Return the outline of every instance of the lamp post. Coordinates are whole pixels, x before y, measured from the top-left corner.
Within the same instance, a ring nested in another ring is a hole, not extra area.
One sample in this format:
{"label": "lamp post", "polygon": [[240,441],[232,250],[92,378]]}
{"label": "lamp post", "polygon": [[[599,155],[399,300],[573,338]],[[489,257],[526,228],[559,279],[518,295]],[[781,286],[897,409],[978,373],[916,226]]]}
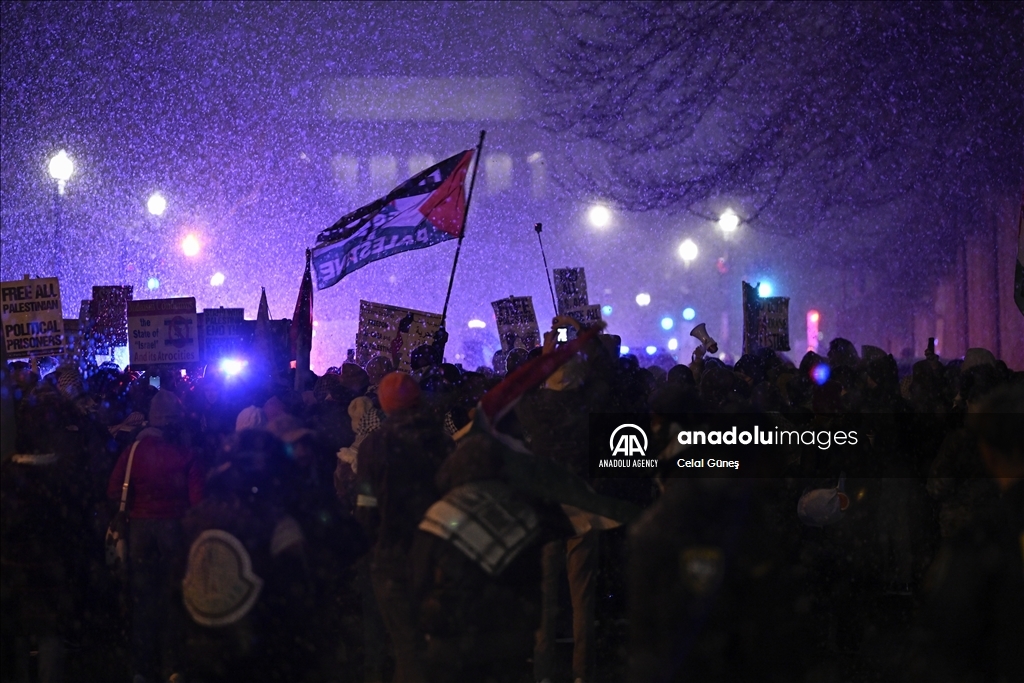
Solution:
{"label": "lamp post", "polygon": [[55,266],[54,271],[59,280],[63,280],[63,265],[65,254],[62,221],[62,198],[65,193],[66,184],[73,174],[74,168],[73,162],[65,150],[62,149],[49,160],[48,169],[51,178],[57,181],[57,194],[55,198],[55,212],[56,216],[55,237]]}

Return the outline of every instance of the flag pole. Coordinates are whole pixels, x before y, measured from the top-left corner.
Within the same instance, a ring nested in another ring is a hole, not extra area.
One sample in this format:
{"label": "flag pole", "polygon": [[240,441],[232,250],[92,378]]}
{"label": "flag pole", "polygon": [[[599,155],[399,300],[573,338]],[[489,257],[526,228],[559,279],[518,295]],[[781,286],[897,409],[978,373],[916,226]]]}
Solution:
{"label": "flag pole", "polygon": [[537,234],[544,265],[554,310],[556,316],[560,314],[554,293],[552,283],[541,236],[542,228],[542,223],[538,222],[533,226]]}
{"label": "flag pole", "polygon": [[478,170],[481,162],[481,157],[486,131],[481,129],[474,162],[474,167],[469,190],[467,197],[462,226],[460,231],[443,309],[442,313],[441,328],[445,327],[447,311],[451,295],[455,272],[458,262],[465,231],[466,221],[468,216]]}

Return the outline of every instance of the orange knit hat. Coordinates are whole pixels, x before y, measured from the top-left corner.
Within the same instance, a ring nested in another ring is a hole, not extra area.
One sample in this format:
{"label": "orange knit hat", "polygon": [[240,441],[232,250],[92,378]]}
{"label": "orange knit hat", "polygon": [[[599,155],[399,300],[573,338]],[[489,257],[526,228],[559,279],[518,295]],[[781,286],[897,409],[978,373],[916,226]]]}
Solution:
{"label": "orange knit hat", "polygon": [[419,386],[409,374],[402,372],[392,372],[384,377],[381,381],[378,388],[378,397],[382,410],[389,416],[401,410],[407,409],[418,405],[421,394]]}

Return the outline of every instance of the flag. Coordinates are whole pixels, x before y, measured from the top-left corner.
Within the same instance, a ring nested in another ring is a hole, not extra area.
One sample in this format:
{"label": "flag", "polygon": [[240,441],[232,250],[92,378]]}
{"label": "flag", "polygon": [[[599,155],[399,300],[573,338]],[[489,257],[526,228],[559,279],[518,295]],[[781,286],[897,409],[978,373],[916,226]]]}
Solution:
{"label": "flag", "polygon": [[319,234],[312,255],[317,281],[317,289],[324,289],[334,285],[345,276],[372,262],[402,252],[427,247],[462,236],[466,206],[465,181],[474,150],[466,150],[424,170],[396,188],[386,196],[347,215]]}
{"label": "flag", "polygon": [[306,250],[306,264],[293,315],[289,334],[292,358],[297,361],[297,368],[303,367],[303,353],[305,356],[305,369],[309,369],[309,357],[313,327],[313,289],[310,265],[310,251]]}

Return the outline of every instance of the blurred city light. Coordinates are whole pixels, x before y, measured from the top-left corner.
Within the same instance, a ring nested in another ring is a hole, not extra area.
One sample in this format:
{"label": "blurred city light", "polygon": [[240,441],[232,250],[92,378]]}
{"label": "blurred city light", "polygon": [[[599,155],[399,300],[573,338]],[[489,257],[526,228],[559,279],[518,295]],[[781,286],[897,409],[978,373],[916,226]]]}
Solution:
{"label": "blurred city light", "polygon": [[830,367],[826,364],[822,363],[813,367],[810,374],[812,379],[816,384],[821,385],[828,381],[830,374]]}
{"label": "blurred city light", "polygon": [[610,305],[604,305],[601,309],[603,315],[607,316],[612,314],[614,308]]}
{"label": "blurred city light", "polygon": [[654,355],[657,351],[657,347],[656,347],[652,345],[648,345],[645,350],[648,355]]}
{"label": "blurred city light", "polygon": [[589,209],[587,215],[589,223],[596,228],[602,228],[606,227],[610,224],[612,216],[610,209],[604,205],[596,204]]}
{"label": "blurred city light", "polygon": [[484,321],[477,319],[473,319],[468,321],[468,327],[471,329],[483,329],[486,327],[486,323]]}
{"label": "blurred city light", "polygon": [[158,289],[160,285],[159,279],[152,277],[147,280],[147,287],[150,291]]}
{"label": "blurred city light", "polygon": [[674,351],[678,349],[678,340],[675,338],[670,338],[668,341],[668,349]]}
{"label": "blurred city light", "polygon": [[248,362],[244,360],[237,359],[225,358],[220,361],[219,368],[226,376],[233,376],[237,375],[247,366]]}
{"label": "blurred city light", "polygon": [[690,239],[686,239],[678,246],[678,255],[684,262],[688,263],[696,258],[698,254],[698,249],[696,244]]}
{"label": "blurred city light", "polygon": [[635,299],[636,303],[640,306],[646,306],[650,304],[651,298],[649,294],[642,292],[637,295]]}
{"label": "blurred city light", "polygon": [[807,312],[807,343],[809,351],[817,352],[819,339],[819,329],[820,313],[816,310],[812,309]]}
{"label": "blurred city light", "polygon": [[630,347],[629,347],[625,345],[621,345],[620,348],[620,355],[623,356],[627,355],[630,351]]}
{"label": "blurred city light", "polygon": [[726,209],[720,216],[718,222],[720,229],[725,233],[732,233],[738,228],[740,221],[739,216],[730,209]]}
{"label": "blurred city light", "polygon": [[51,177],[58,182],[58,193],[63,196],[65,189],[65,185],[72,175],[74,170],[74,166],[73,162],[67,154],[65,150],[61,149],[58,153],[51,158],[48,165],[48,170]]}
{"label": "blurred city light", "polygon": [[156,216],[162,216],[167,208],[167,200],[158,192],[154,192],[149,198],[147,202],[147,209],[150,214]]}
{"label": "blurred city light", "polygon": [[662,329],[667,331],[673,328],[674,322],[671,317],[664,317],[660,322]]}
{"label": "blurred city light", "polygon": [[223,273],[218,271],[211,277],[210,281],[210,285],[215,286],[220,286],[224,284],[225,280],[225,276]]}
{"label": "blurred city light", "polygon": [[182,242],[182,250],[185,255],[189,257],[193,257],[199,254],[201,247],[199,240],[194,234],[188,234]]}
{"label": "blurred city light", "polygon": [[761,282],[758,286],[758,297],[764,298],[772,296],[773,290],[773,286],[768,282]]}
{"label": "blurred city light", "polygon": [[689,321],[695,319],[695,309],[691,307],[688,307],[683,310],[682,315],[685,320]]}

